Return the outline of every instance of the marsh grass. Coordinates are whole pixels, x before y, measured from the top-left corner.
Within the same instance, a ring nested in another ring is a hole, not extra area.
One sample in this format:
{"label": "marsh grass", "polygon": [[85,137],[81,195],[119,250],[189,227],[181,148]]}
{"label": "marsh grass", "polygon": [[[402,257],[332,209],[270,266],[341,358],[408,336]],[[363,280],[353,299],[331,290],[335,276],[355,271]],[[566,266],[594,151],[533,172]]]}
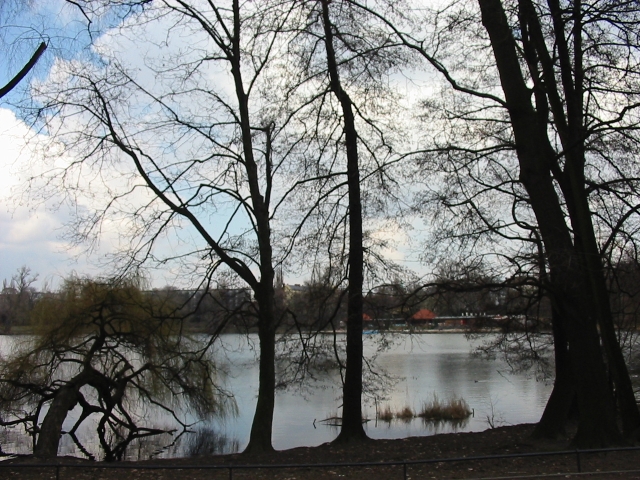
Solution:
{"label": "marsh grass", "polygon": [[377,419],[384,422],[391,423],[394,419],[403,421],[404,422],[409,422],[415,418],[416,414],[413,409],[409,406],[405,406],[400,410],[394,412],[392,408],[388,404],[380,409],[377,413]]}
{"label": "marsh grass", "polygon": [[424,402],[420,411],[415,411],[408,405],[399,410],[394,411],[390,405],[381,406],[376,412],[376,419],[383,422],[390,423],[394,420],[398,420],[407,423],[411,422],[415,418],[421,418],[425,424],[447,423],[460,426],[467,423],[467,418],[471,416],[472,411],[465,400],[460,398],[454,397],[445,402],[441,401],[434,393],[433,399],[428,402]]}
{"label": "marsh grass", "polygon": [[394,418],[395,416],[390,406],[388,405],[386,406],[381,408],[379,412],[378,411],[378,416],[377,418],[382,421],[390,423]]}
{"label": "marsh grass", "polygon": [[417,416],[426,421],[440,421],[444,420],[453,421],[460,421],[468,418],[472,413],[471,409],[464,399],[458,398],[450,398],[447,402],[443,402],[434,394],[433,399],[429,402],[425,402],[421,410]]}
{"label": "marsh grass", "polygon": [[414,412],[409,406],[405,406],[404,408],[396,413],[396,418],[405,422],[409,422],[416,416]]}

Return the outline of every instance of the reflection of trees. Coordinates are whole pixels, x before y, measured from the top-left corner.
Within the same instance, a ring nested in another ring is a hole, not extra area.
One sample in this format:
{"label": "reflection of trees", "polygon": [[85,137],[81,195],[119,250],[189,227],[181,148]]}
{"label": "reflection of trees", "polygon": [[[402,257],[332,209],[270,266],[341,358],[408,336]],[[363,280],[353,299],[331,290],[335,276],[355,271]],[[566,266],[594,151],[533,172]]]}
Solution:
{"label": "reflection of trees", "polygon": [[221,434],[211,427],[205,427],[197,430],[186,437],[186,456],[193,456],[236,453],[239,451],[239,441],[234,438],[229,438]]}
{"label": "reflection of trees", "polygon": [[212,341],[196,342],[181,334],[182,324],[177,318],[175,304],[159,297],[144,294],[135,280],[114,280],[103,283],[91,280],[69,279],[57,294],[44,296],[36,305],[33,316],[37,335],[27,342],[20,344],[0,367],[0,405],[5,413],[3,426],[23,424],[34,436],[34,453],[44,458],[57,455],[63,424],[72,409],[79,408],[80,412],[68,433],[81,451],[87,452],[75,434],[88,418],[97,419],[97,435],[107,460],[122,458],[127,446],[136,439],[169,432],[171,428],[155,428],[146,425],[145,408],[158,408],[183,427],[188,427],[179,417],[182,401],[199,416],[224,411],[226,397],[217,385],[218,371],[208,357]]}

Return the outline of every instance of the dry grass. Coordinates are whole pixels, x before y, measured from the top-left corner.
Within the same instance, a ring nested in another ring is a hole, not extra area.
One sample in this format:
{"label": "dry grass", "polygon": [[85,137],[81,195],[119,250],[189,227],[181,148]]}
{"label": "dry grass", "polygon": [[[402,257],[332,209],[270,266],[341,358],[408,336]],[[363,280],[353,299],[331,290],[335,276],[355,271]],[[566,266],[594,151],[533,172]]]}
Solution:
{"label": "dry grass", "polygon": [[395,419],[404,421],[405,422],[409,422],[416,417],[416,414],[411,407],[407,406],[396,412],[394,412],[390,406],[386,405],[380,409],[377,413],[377,419],[385,422],[389,423]]}
{"label": "dry grass", "polygon": [[405,406],[400,410],[394,412],[390,405],[386,405],[380,408],[377,412],[377,420],[383,421],[389,423],[395,419],[405,422],[410,422],[416,417],[421,418],[426,422],[437,422],[444,421],[457,423],[467,419],[472,412],[465,400],[458,398],[453,398],[445,402],[440,401],[435,394],[433,398],[430,402],[425,402],[419,412],[415,412],[410,406]]}
{"label": "dry grass", "polygon": [[386,406],[381,408],[377,414],[377,418],[382,421],[386,422],[390,422],[393,420],[394,416],[393,412],[390,406],[388,405]]}
{"label": "dry grass", "polygon": [[396,413],[396,418],[403,421],[407,422],[412,420],[415,416],[414,412],[409,406],[405,406],[404,408]]}
{"label": "dry grass", "polygon": [[459,421],[468,418],[472,412],[465,400],[460,398],[452,398],[445,402],[441,402],[435,394],[433,398],[430,402],[425,402],[418,416],[426,420],[432,421],[447,420]]}

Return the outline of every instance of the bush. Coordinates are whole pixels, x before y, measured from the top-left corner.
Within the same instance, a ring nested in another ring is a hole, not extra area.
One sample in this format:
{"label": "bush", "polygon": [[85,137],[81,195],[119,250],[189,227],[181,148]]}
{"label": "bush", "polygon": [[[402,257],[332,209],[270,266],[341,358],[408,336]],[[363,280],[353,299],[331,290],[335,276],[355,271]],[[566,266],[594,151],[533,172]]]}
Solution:
{"label": "bush", "polygon": [[407,422],[411,420],[415,417],[415,413],[413,411],[409,406],[406,406],[396,414],[396,418],[404,421]]}

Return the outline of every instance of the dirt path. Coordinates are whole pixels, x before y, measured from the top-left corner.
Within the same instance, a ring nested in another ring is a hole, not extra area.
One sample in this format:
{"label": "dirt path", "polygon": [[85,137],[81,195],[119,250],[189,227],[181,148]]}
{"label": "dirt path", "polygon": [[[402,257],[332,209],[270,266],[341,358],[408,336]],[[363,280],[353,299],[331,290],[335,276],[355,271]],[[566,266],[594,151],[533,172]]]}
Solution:
{"label": "dirt path", "polygon": [[[445,434],[427,437],[414,437],[397,440],[372,440],[366,443],[344,446],[325,445],[309,448],[299,448],[262,455],[227,455],[141,462],[125,462],[115,465],[123,468],[112,468],[108,465],[70,458],[59,459],[58,480],[102,479],[107,480],[137,479],[182,480],[254,479],[293,480],[357,479],[362,480],[471,479],[542,478],[589,478],[598,479],[613,478],[640,479],[640,451],[612,452],[593,454],[581,454],[579,459],[582,475],[577,475],[578,459],[575,454],[535,457],[476,460],[422,464],[408,464],[405,471],[403,465],[387,466],[344,466],[247,469],[237,467],[248,465],[304,465],[325,463],[408,462],[432,459],[443,459],[538,452],[554,452],[568,449],[568,440],[548,441],[532,440],[532,425],[519,425],[474,433]],[[43,479],[56,479],[56,467],[44,467],[29,457],[2,462],[0,477],[22,480]],[[12,464],[17,467],[16,462],[30,467],[6,468]],[[216,470],[202,468],[214,465],[223,468]],[[90,465],[94,467],[101,465],[108,468],[86,468]]]}

